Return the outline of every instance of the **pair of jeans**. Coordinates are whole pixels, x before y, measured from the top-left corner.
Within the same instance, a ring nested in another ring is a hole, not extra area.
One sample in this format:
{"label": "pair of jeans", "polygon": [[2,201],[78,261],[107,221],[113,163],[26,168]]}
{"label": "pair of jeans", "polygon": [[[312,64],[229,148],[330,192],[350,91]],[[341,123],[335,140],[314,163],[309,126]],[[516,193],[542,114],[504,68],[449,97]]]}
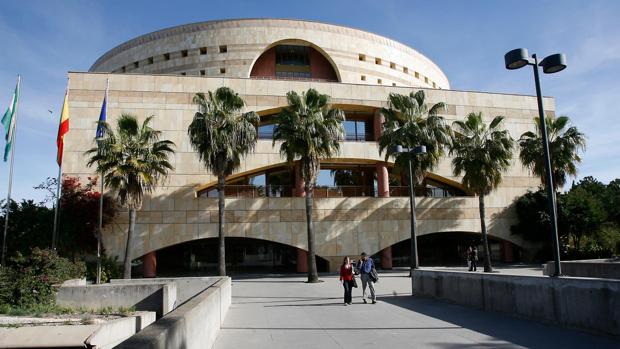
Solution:
{"label": "pair of jeans", "polygon": [[477,271],[477,262],[476,260],[472,258],[470,261],[469,271]]}
{"label": "pair of jeans", "polygon": [[352,301],[352,295],[353,281],[351,280],[343,280],[344,294],[344,303],[350,304]]}
{"label": "pair of jeans", "polygon": [[362,289],[362,299],[366,299],[366,290],[367,286],[370,292],[370,299],[375,302],[376,298],[375,293],[374,284],[371,279],[369,274],[363,273],[362,275],[361,273]]}

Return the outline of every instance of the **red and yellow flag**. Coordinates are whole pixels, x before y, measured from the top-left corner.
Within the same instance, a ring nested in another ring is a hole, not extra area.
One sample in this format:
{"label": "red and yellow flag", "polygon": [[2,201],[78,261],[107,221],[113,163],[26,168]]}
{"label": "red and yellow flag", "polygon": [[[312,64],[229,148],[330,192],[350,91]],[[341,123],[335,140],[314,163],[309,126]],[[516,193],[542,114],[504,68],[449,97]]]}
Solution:
{"label": "red and yellow flag", "polygon": [[58,149],[57,154],[57,162],[59,166],[62,166],[62,162],[64,141],[64,136],[69,130],[69,119],[68,96],[68,92],[66,92],[64,99],[60,120],[57,138],[57,145]]}

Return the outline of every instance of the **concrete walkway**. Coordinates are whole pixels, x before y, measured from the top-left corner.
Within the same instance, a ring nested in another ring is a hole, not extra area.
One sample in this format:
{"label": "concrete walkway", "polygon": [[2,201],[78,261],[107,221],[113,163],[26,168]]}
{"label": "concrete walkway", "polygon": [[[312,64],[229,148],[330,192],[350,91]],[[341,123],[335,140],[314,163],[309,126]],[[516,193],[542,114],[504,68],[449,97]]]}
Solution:
{"label": "concrete walkway", "polygon": [[495,313],[490,313],[428,299],[410,297],[410,279],[403,273],[382,274],[380,281],[376,286],[380,301],[375,305],[361,303],[361,289],[354,289],[354,305],[343,306],[341,285],[336,276],[322,276],[323,283],[306,284],[303,277],[276,277],[233,279],[233,303],[214,345],[214,349],[243,348],[356,348],[385,348],[389,349],[406,348],[578,348],[620,348],[620,339],[595,335]]}

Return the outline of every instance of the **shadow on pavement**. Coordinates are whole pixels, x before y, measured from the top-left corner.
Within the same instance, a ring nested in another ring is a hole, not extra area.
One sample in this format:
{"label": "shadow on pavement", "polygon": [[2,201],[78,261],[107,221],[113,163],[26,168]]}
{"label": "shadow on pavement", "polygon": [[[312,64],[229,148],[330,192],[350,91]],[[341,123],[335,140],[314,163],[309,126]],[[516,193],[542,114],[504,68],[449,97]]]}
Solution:
{"label": "shadow on pavement", "polygon": [[[583,348],[584,343],[588,343],[587,348],[620,348],[620,339],[607,336],[600,336],[526,319],[513,317],[503,314],[470,308],[426,298],[410,296],[392,296],[380,298],[380,301],[397,306],[477,332],[482,333],[500,340],[530,348]],[[467,347],[461,344],[457,345],[453,343],[432,343],[438,347],[447,349]],[[485,343],[483,347],[503,347],[506,343]],[[479,343],[471,347],[481,347]]]}

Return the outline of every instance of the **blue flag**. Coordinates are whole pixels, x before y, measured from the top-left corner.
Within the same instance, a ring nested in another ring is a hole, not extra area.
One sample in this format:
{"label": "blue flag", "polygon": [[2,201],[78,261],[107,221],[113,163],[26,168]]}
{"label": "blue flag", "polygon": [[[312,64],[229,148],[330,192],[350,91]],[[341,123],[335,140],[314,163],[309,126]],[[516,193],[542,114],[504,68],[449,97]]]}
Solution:
{"label": "blue flag", "polygon": [[106,122],[107,115],[107,93],[105,94],[99,118],[99,120],[96,133],[96,138],[102,138],[104,135],[104,130],[103,123]]}

